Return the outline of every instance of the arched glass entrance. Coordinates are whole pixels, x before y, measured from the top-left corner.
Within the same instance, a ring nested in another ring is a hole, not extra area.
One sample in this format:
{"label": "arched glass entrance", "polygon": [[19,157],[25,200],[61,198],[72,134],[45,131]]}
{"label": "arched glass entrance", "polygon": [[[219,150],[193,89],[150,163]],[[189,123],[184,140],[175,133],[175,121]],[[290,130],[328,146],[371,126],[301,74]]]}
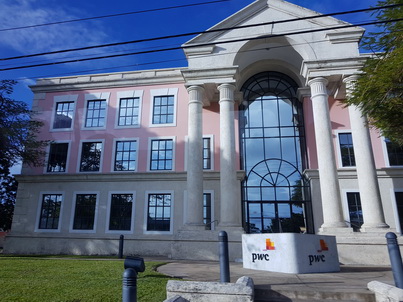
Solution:
{"label": "arched glass entrance", "polygon": [[246,177],[242,184],[242,199],[244,207],[244,226],[247,233],[313,232],[309,186],[302,176],[302,172],[305,167],[304,155],[305,151],[304,129],[302,107],[296,96],[298,86],[292,79],[283,74],[275,72],[263,72],[252,77],[242,86],[243,101],[240,107],[240,123],[241,164],[246,173]]}

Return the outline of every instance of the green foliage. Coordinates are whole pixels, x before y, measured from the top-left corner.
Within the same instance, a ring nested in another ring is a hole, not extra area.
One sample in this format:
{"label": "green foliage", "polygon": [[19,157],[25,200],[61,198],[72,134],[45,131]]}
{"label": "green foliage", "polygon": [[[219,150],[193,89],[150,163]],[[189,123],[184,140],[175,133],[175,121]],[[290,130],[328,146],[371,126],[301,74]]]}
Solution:
{"label": "green foliage", "polygon": [[[390,21],[403,18],[403,6],[396,7],[380,10],[375,17],[380,21],[388,22],[377,26],[381,27],[379,31],[374,33],[370,33],[363,41],[363,46],[374,54],[368,59],[362,69],[363,73],[358,80],[352,97],[346,103],[359,106],[368,117],[371,124],[381,130],[383,135],[398,143],[403,145],[403,65],[403,21]],[[403,0],[386,0],[379,1],[377,6],[381,6],[397,4],[403,5]]]}
{"label": "green foliage", "polygon": [[17,184],[14,178],[10,174],[10,168],[17,163],[23,161],[27,164],[32,165],[41,165],[44,155],[43,147],[48,143],[44,141],[38,141],[36,137],[43,123],[33,120],[34,113],[29,109],[27,104],[23,102],[14,100],[10,98],[14,86],[16,82],[12,80],[2,80],[0,83],[0,228],[7,230],[11,229],[11,224],[16,196]]}
{"label": "green foliage", "polygon": [[[123,262],[118,260],[59,259],[19,257],[0,257],[2,288],[0,292],[0,301],[28,301],[32,302],[61,301],[79,302],[90,301],[121,301],[122,291]],[[138,301],[145,302],[163,301],[166,297],[166,283],[170,278],[155,271],[155,267],[162,264],[157,262],[146,262],[146,272],[138,274],[137,287],[137,293]]]}

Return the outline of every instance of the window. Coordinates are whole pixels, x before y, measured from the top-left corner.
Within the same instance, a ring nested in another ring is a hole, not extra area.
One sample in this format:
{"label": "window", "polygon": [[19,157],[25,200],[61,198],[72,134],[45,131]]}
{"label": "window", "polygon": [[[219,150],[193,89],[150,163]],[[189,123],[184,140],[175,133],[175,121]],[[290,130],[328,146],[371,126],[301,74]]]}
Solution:
{"label": "window", "polygon": [[70,102],[57,102],[56,105],[55,114],[53,124],[53,129],[70,129],[72,126],[72,122],[73,120],[75,103],[72,101]]}
{"label": "window", "polygon": [[148,194],[148,202],[147,225],[147,231],[170,231],[171,207],[171,194]]}
{"label": "window", "polygon": [[345,167],[351,167],[355,166],[355,159],[353,146],[352,135],[351,133],[339,133],[339,139],[341,158],[342,166]]}
{"label": "window", "polygon": [[157,140],[151,140],[151,151],[150,170],[173,170],[173,139],[159,139]]}
{"label": "window", "polygon": [[47,168],[47,172],[66,172],[66,167],[68,148],[68,143],[51,143],[50,146],[48,160]]}
{"label": "window", "polygon": [[206,230],[211,230],[212,216],[212,201],[211,203],[212,198],[211,193],[204,193],[203,196],[203,221],[205,225]]}
{"label": "window", "polygon": [[73,226],[73,230],[93,230],[95,221],[96,204],[97,194],[76,194],[76,200],[74,217]]}
{"label": "window", "polygon": [[133,194],[112,194],[111,197],[110,213],[109,226],[109,230],[131,231],[132,216],[133,202]]}
{"label": "window", "polygon": [[101,160],[102,146],[102,142],[84,142],[82,145],[81,159],[80,164],[80,172],[92,172],[99,171],[100,169]]}
{"label": "window", "polygon": [[403,147],[402,147],[397,144],[393,142],[388,139],[385,139],[387,150],[389,162],[390,167],[391,166],[403,166]]}
{"label": "window", "polygon": [[103,127],[105,126],[106,114],[106,104],[107,104],[106,100],[88,100],[87,105],[86,118],[85,123],[85,127]]}
{"label": "window", "polygon": [[347,198],[349,214],[350,224],[354,231],[359,231],[360,228],[364,221],[363,220],[360,196],[358,192],[348,192],[347,194]]}
{"label": "window", "polygon": [[60,214],[61,208],[62,198],[62,194],[43,194],[40,213],[39,225],[38,228],[41,229],[54,229],[52,230],[58,229],[59,225]]}
{"label": "window", "polygon": [[211,138],[203,138],[203,169],[209,170],[210,168],[211,170]]}
{"label": "window", "polygon": [[154,96],[153,107],[152,124],[172,124],[174,121],[174,110],[175,104],[174,99],[174,95],[170,95],[166,96]]}
{"label": "window", "polygon": [[117,171],[135,171],[136,169],[137,146],[137,141],[135,140],[131,140],[133,141],[117,141],[116,144],[115,161],[114,170]]}
{"label": "window", "polygon": [[119,103],[119,107],[118,126],[137,126],[139,123],[139,98],[122,98]]}
{"label": "window", "polygon": [[395,196],[397,209],[400,225],[400,232],[402,235],[403,231],[403,192],[395,192]]}

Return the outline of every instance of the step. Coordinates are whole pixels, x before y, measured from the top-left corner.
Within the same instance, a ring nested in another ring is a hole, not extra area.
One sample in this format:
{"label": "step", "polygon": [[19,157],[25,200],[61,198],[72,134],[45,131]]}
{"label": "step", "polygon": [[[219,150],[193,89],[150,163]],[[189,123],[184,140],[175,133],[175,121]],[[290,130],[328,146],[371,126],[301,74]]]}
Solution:
{"label": "step", "polygon": [[352,291],[328,291],[296,290],[287,290],[279,289],[273,290],[269,288],[257,285],[255,287],[255,302],[296,302],[319,301],[323,301],[330,302],[335,301],[339,301],[370,302],[375,302],[375,296],[371,291],[366,292]]}

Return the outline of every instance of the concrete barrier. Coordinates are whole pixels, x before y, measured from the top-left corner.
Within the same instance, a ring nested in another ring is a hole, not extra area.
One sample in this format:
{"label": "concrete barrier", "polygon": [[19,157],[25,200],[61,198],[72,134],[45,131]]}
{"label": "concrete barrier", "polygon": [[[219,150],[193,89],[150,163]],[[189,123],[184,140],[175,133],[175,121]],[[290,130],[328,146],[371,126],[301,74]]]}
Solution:
{"label": "concrete barrier", "polygon": [[183,302],[187,301],[192,302],[209,302],[213,301],[218,302],[254,302],[254,284],[252,278],[243,276],[244,277],[239,278],[236,283],[203,282],[187,281],[180,281],[170,280],[167,284],[167,299],[163,302]]}
{"label": "concrete barrier", "polygon": [[375,293],[376,301],[377,302],[398,302],[403,301],[403,290],[391,285],[376,281],[372,281],[367,284],[368,289]]}

